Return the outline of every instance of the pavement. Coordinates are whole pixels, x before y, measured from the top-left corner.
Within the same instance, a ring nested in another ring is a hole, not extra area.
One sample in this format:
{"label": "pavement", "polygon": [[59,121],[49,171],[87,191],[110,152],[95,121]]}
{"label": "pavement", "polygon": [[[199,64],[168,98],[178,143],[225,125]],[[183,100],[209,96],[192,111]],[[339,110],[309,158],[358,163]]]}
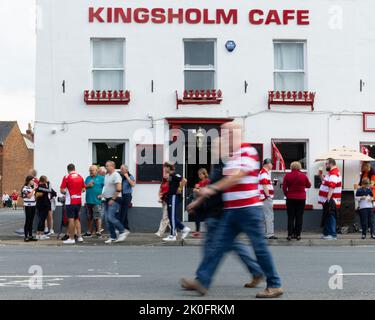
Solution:
{"label": "pavement", "polygon": [[[178,280],[182,277],[192,277],[202,255],[199,247],[121,247],[117,246],[102,247],[50,247],[46,246],[32,247],[27,245],[13,246],[0,246],[0,300],[26,299],[37,300],[53,300],[57,299],[78,300],[155,300],[198,300],[202,301],[217,300],[254,300],[257,292],[264,288],[265,284],[261,284],[259,288],[247,289],[242,286],[250,279],[247,271],[235,255],[229,254],[224,260],[217,273],[208,295],[203,298],[194,292],[185,291],[180,288]],[[312,300],[316,299],[327,300],[352,299],[356,300],[375,299],[375,278],[374,267],[375,247],[280,247],[270,247],[282,280],[285,293],[280,300]],[[339,266],[338,273],[332,277],[328,270],[333,266]],[[31,275],[37,271],[37,275]]]}
{"label": "pavement", "polygon": [[[310,232],[302,234],[302,240],[298,241],[286,241],[286,232],[277,232],[278,240],[269,240],[269,245],[274,246],[360,246],[375,245],[375,239],[368,238],[362,241],[360,233],[343,234],[339,235],[337,240],[328,241],[321,239],[321,234],[317,232],[315,233]],[[23,208],[16,211],[7,209],[0,209],[0,244],[7,245],[24,245],[23,238],[16,234],[15,231],[23,227],[24,221]],[[197,239],[190,236],[184,240],[179,239],[175,242],[163,242],[162,239],[156,236],[152,233],[131,233],[125,242],[112,245],[119,246],[202,246],[202,239]],[[57,239],[57,234],[49,240],[28,243],[29,246],[63,246],[62,241]],[[105,245],[104,240],[94,237],[86,240],[81,246],[98,246]],[[243,241],[247,241],[246,237],[242,236],[240,237]],[[190,228],[194,229],[194,224],[190,224]]]}
{"label": "pavement", "polygon": [[[250,276],[245,268],[235,255],[231,253],[224,259],[218,271],[208,295],[203,298],[194,292],[183,291],[179,286],[179,279],[184,276],[193,277],[201,258],[200,240],[189,239],[171,244],[166,244],[152,234],[131,234],[125,243],[116,245],[104,246],[103,240],[89,239],[83,245],[65,246],[55,239],[43,242],[25,243],[13,233],[23,224],[23,211],[0,211],[0,300],[26,299],[39,300],[67,299],[72,300],[94,299],[137,300],[159,299],[164,300],[253,300],[256,294],[265,284],[256,289],[243,289],[243,284],[249,281]],[[319,299],[326,300],[353,299],[358,300],[375,299],[375,275],[374,271],[375,241],[358,241],[359,234],[345,235],[339,240],[319,243],[318,234],[306,234],[301,242],[288,243],[282,239],[275,241],[270,248],[277,268],[281,276],[285,293],[280,300],[308,300]]]}

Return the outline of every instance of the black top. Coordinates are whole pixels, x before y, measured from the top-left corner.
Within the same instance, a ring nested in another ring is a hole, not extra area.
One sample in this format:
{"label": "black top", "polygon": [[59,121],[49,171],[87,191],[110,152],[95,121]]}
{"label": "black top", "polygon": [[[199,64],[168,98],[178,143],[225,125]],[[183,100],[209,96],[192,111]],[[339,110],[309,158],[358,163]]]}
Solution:
{"label": "black top", "polygon": [[177,194],[178,188],[179,190],[180,183],[182,180],[182,176],[180,175],[175,173],[171,173],[169,176],[168,183],[169,181],[169,190],[167,195],[177,195]]}
{"label": "black top", "polygon": [[42,196],[36,198],[36,205],[38,209],[49,209],[51,206],[50,197],[49,199],[49,194],[53,194],[52,193],[53,190],[48,186],[50,185],[41,184],[43,185],[38,185],[38,188],[36,189],[36,193],[42,193]]}
{"label": "black top", "polygon": [[[224,205],[222,198],[222,192],[217,193],[205,201],[200,208],[199,207],[200,212],[204,212],[203,217],[207,218],[211,217],[212,218],[218,218],[221,216]],[[209,178],[212,184],[216,183],[223,178],[223,171],[224,165],[221,161],[221,163],[213,165],[210,173]]]}

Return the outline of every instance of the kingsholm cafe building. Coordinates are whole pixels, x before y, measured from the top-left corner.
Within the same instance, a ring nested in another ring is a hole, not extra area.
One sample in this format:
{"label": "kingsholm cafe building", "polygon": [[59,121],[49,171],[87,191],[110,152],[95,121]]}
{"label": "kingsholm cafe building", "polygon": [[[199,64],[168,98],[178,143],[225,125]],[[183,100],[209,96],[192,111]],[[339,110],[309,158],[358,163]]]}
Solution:
{"label": "kingsholm cafe building", "polygon": [[[162,214],[157,195],[162,173],[161,162],[172,157],[169,146],[182,134],[187,142],[177,156],[180,160],[176,169],[189,180],[183,198],[189,197],[197,179],[197,170],[202,167],[210,168],[210,155],[205,163],[192,162],[191,141],[198,141],[196,148],[201,152],[202,141],[210,154],[210,140],[206,135],[208,130],[219,128],[222,123],[234,120],[244,125],[245,139],[256,147],[261,158],[272,157],[272,142],[279,148],[288,168],[292,161],[302,161],[303,169],[315,185],[308,192],[305,219],[305,229],[319,228],[318,182],[316,177],[322,164],[314,162],[318,156],[335,147],[345,146],[359,150],[364,146],[375,156],[375,59],[375,21],[372,16],[373,1],[284,0],[280,1],[239,1],[211,0],[199,3],[195,1],[123,1],[117,0],[63,1],[38,0],[36,120],[35,127],[35,165],[39,172],[47,175],[57,188],[68,164],[74,162],[81,175],[87,175],[89,164],[104,165],[107,159],[115,161],[117,167],[126,162],[137,181],[129,218],[133,228],[140,231],[154,230]],[[286,229],[285,200],[280,187],[285,171],[275,170],[272,177],[277,180],[275,203],[276,229]],[[359,176],[360,163],[345,162],[345,189],[350,195]],[[144,164],[145,150],[153,156]],[[182,207],[180,214],[185,221],[189,219]]]}

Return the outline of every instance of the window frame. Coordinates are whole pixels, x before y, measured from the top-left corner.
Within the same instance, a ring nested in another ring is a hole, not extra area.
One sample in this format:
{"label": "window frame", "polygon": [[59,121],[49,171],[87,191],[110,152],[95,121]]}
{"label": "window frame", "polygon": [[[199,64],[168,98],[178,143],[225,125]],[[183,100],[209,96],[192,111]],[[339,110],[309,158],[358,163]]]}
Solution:
{"label": "window frame", "polygon": [[[122,79],[123,87],[118,90],[126,90],[126,38],[116,37],[92,37],[90,38],[91,50],[91,71],[90,69],[91,88],[94,88],[94,72],[97,71],[122,71],[123,75]],[[102,40],[113,40],[122,41],[123,47],[123,64],[122,68],[95,68],[94,65],[94,43],[95,41],[99,41]],[[101,89],[96,89],[102,91],[113,90],[117,90],[114,88],[99,88]]]}
{"label": "window frame", "polygon": [[[285,73],[294,73],[303,74],[303,90],[301,91],[307,91],[308,89],[307,72],[307,41],[305,40],[292,40],[274,39],[273,42],[273,81],[274,91],[282,91],[276,89],[276,74]],[[275,60],[275,44],[287,44],[285,43],[300,44],[298,43],[303,44],[303,53],[304,65],[304,69],[286,70],[284,70],[276,69]],[[284,90],[287,91],[298,91],[296,90]]]}
{"label": "window frame", "polygon": [[[306,144],[306,169],[302,169],[301,172],[308,173],[309,171],[309,139],[286,139],[272,138],[271,141],[271,157],[273,160],[273,155],[274,157],[272,146],[272,142],[276,144],[277,143],[293,143],[293,142],[297,143],[301,143],[301,142]],[[271,170],[274,172],[284,172],[283,170]],[[286,168],[285,172],[290,172],[291,172],[290,168]]]}
{"label": "window frame", "polygon": [[[183,41],[183,90],[190,90],[186,88],[185,89],[185,84],[186,80],[185,76],[185,72],[188,71],[196,72],[205,71],[213,72],[214,74],[213,80],[214,82],[214,86],[213,90],[217,90],[218,86],[217,79],[217,39],[215,38],[184,38]],[[185,43],[187,42],[213,42],[214,44],[214,65],[213,67],[188,65],[185,64]],[[200,88],[203,89],[209,89],[207,88]]]}
{"label": "window frame", "polygon": [[[123,143],[124,145],[123,163],[124,163],[128,164],[129,156],[129,140],[119,139],[90,139],[89,142],[89,164],[95,164],[93,160],[94,152],[94,144],[99,143],[119,143],[117,144]],[[120,170],[120,168],[116,168],[116,170]]]}

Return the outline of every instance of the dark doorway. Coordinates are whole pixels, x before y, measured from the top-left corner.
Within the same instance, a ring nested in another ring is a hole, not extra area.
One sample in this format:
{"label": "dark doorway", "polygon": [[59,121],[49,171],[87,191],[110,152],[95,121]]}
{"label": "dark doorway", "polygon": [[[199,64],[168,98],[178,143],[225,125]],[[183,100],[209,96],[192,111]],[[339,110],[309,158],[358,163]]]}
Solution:
{"label": "dark doorway", "polygon": [[[182,124],[178,127],[184,133],[185,139],[184,158],[184,163],[176,165],[176,171],[188,180],[187,185],[184,191],[184,196],[183,203],[179,211],[179,218],[185,221],[194,221],[194,216],[187,215],[186,208],[192,198],[193,190],[195,186],[199,181],[198,173],[198,169],[205,168],[209,174],[211,167],[211,140],[215,138],[215,135],[213,135],[211,129],[216,129],[217,135],[220,135],[220,127],[222,123],[190,123]],[[203,145],[199,146],[197,135],[200,129],[204,132]]]}

